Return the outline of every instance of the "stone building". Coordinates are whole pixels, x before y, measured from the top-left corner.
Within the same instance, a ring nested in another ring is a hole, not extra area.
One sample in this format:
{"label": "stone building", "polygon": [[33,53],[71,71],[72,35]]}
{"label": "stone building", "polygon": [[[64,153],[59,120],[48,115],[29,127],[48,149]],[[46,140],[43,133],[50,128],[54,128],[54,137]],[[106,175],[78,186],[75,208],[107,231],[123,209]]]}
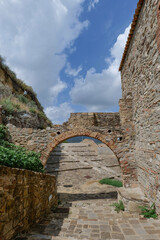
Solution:
{"label": "stone building", "polygon": [[[128,39],[126,45],[120,67],[122,83],[122,100],[120,100],[120,113],[122,126],[125,131],[131,131],[130,140],[131,145],[129,151],[135,164],[138,182],[147,196],[151,201],[156,203],[157,208],[160,209],[160,0],[139,0],[132,24]],[[130,117],[126,120],[123,115],[122,117],[121,111],[123,112],[126,107],[126,116]]]}

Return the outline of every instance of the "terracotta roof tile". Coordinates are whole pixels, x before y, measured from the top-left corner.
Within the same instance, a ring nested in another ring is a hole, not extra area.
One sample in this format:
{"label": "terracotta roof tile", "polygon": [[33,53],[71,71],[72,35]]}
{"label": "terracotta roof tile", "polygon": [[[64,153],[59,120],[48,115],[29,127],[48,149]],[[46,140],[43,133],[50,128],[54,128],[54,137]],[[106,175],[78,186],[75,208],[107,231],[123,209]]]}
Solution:
{"label": "terracotta roof tile", "polygon": [[130,43],[134,33],[136,25],[137,24],[139,15],[142,8],[142,6],[145,0],[139,0],[138,5],[137,3],[137,8],[136,8],[133,20],[131,26],[130,32],[128,36],[128,37],[124,51],[120,65],[119,70],[120,71],[121,71],[126,57]]}

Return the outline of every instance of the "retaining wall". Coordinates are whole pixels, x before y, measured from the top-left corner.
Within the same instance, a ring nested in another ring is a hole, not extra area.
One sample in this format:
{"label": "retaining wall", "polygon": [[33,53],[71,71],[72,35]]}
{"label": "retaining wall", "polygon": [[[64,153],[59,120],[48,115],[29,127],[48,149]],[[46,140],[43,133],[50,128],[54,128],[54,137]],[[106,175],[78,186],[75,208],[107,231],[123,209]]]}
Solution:
{"label": "retaining wall", "polygon": [[31,225],[41,220],[51,209],[57,202],[56,181],[56,177],[48,174],[39,173],[31,171],[11,168],[3,166],[0,166],[0,240],[10,240],[10,239],[23,231],[27,231]]}

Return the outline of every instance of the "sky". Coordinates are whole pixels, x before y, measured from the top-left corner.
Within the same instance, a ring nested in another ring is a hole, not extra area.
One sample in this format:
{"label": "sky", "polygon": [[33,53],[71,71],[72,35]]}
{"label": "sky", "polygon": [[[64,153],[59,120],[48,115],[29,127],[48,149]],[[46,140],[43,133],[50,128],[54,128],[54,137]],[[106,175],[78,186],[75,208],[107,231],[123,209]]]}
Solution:
{"label": "sky", "polygon": [[45,112],[54,124],[60,124],[68,119],[71,112],[114,112],[119,111],[118,102],[121,97],[121,80],[119,71],[118,71],[124,48],[138,0],[116,0],[112,1],[108,0],[35,0],[0,0],[0,55],[4,57],[7,65],[16,73],[18,78],[22,79],[25,83],[33,87],[43,107]]}

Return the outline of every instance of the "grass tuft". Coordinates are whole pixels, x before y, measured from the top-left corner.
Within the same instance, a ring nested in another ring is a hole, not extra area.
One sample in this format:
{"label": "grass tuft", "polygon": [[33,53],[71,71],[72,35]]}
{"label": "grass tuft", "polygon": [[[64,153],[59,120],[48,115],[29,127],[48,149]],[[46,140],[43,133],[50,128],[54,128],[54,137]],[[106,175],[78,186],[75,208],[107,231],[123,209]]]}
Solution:
{"label": "grass tuft", "polygon": [[105,178],[99,181],[100,184],[104,184],[111,185],[117,187],[122,187],[123,185],[121,181],[113,179]]}

